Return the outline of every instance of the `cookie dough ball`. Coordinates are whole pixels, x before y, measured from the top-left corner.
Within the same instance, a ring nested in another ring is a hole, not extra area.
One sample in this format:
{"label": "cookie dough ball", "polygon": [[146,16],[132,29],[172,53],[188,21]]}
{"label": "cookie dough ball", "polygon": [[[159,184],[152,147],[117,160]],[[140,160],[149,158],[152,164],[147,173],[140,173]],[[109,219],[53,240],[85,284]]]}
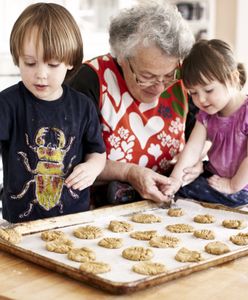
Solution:
{"label": "cookie dough ball", "polygon": [[130,234],[130,237],[138,240],[149,240],[154,237],[157,236],[157,231],[155,230],[151,230],[147,231],[135,231]]}
{"label": "cookie dough ball", "polygon": [[90,261],[89,262],[85,262],[81,264],[79,268],[80,270],[88,273],[97,274],[105,273],[111,271],[111,268],[109,264],[103,262],[99,262],[95,261],[94,262]]}
{"label": "cookie dough ball", "polygon": [[232,242],[233,243],[237,245],[243,246],[248,245],[248,233],[239,233],[239,234],[231,236],[230,239]]}
{"label": "cookie dough ball", "polygon": [[174,217],[178,217],[183,216],[184,212],[183,212],[182,208],[169,208],[168,213],[169,216]]}
{"label": "cookie dough ball", "polygon": [[58,253],[63,254],[65,254],[69,252],[73,247],[73,242],[71,240],[63,238],[59,238],[52,241],[47,242],[46,245],[46,249],[49,251]]}
{"label": "cookie dough ball", "polygon": [[177,252],[177,253],[175,257],[176,260],[180,262],[197,262],[203,260],[203,258],[200,252],[196,251],[193,251],[188,249],[184,247]]}
{"label": "cookie dough ball", "polygon": [[123,239],[121,238],[115,238],[107,237],[102,239],[98,242],[98,244],[99,246],[111,249],[117,249],[122,247],[123,243]]}
{"label": "cookie dough ball", "polygon": [[138,261],[143,261],[150,260],[153,256],[153,252],[151,249],[142,247],[137,247],[133,246],[135,247],[130,247],[123,250],[122,255],[125,258],[129,260]]}
{"label": "cookie dough ball", "polygon": [[210,254],[217,255],[225,254],[226,253],[230,252],[230,250],[228,246],[224,243],[223,242],[215,241],[216,242],[212,242],[208,243],[205,247],[205,251]]}
{"label": "cookie dough ball", "polygon": [[222,224],[225,228],[234,229],[242,229],[246,227],[246,222],[243,220],[224,220],[222,223]]}
{"label": "cookie dough ball", "polygon": [[151,214],[137,214],[133,215],[131,219],[133,222],[142,223],[154,223],[161,222],[161,218],[158,216]]}
{"label": "cookie dough ball", "polygon": [[215,221],[215,220],[214,216],[207,214],[203,215],[196,215],[193,220],[194,220],[194,222],[198,223],[202,223],[207,224],[214,223]]}
{"label": "cookie dough ball", "polygon": [[68,259],[79,262],[85,262],[95,260],[96,257],[94,251],[86,247],[81,247],[83,248],[74,248],[70,250],[67,254]]}
{"label": "cookie dough ball", "polygon": [[175,248],[178,244],[180,241],[180,239],[176,237],[168,236],[164,235],[166,236],[158,236],[153,238],[149,241],[149,245],[153,247],[160,248]]}
{"label": "cookie dough ball", "polygon": [[112,231],[113,232],[119,233],[124,232],[128,232],[132,230],[133,229],[133,225],[132,224],[125,221],[121,221],[113,220],[109,223],[108,229]]}
{"label": "cookie dough ball", "polygon": [[45,241],[51,241],[57,239],[57,238],[66,237],[64,232],[57,230],[59,231],[55,230],[47,230],[49,231],[45,231],[41,233],[41,239]]}
{"label": "cookie dough ball", "polygon": [[188,224],[174,224],[172,225],[167,225],[166,228],[168,231],[176,233],[186,233],[193,232],[194,230],[193,226],[192,226]]}
{"label": "cookie dough ball", "polygon": [[135,264],[132,268],[133,271],[140,274],[145,275],[157,275],[166,272],[166,268],[164,264],[154,262],[146,261],[148,262],[143,262]]}
{"label": "cookie dough ball", "polygon": [[0,239],[1,239],[12,244],[17,244],[21,242],[22,236],[18,231],[12,228],[0,228]]}
{"label": "cookie dough ball", "polygon": [[205,229],[201,229],[203,230],[195,230],[193,234],[194,234],[195,237],[208,240],[212,240],[215,239],[215,235],[214,231]]}
{"label": "cookie dough ball", "polygon": [[86,226],[80,227],[74,230],[73,233],[75,237],[82,239],[95,239],[102,236],[103,234],[102,229],[96,226],[92,226],[88,225]]}

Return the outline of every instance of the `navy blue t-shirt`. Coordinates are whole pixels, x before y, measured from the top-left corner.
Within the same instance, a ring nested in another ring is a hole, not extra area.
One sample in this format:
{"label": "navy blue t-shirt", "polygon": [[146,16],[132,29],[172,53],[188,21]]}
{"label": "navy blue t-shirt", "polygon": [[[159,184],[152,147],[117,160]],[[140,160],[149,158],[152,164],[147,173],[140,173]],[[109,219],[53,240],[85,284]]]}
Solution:
{"label": "navy blue t-shirt", "polygon": [[63,95],[55,101],[46,101],[38,99],[26,89],[22,82],[5,90],[0,93],[0,140],[2,144],[3,171],[4,177],[3,210],[3,218],[14,223],[74,213],[89,210],[89,188],[82,191],[68,189],[64,184],[64,180],[72,171],[77,164],[84,162],[86,154],[96,152],[101,153],[105,152],[105,146],[102,137],[100,124],[94,104],[87,96],[65,85],[63,87]]}

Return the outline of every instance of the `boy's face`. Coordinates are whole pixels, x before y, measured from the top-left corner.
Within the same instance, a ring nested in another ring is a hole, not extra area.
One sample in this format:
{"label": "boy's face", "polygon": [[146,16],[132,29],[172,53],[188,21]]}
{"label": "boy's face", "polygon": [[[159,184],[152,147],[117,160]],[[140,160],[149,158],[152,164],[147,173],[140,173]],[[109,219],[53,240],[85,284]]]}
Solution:
{"label": "boy's face", "polygon": [[43,47],[41,41],[36,48],[36,30],[32,30],[31,34],[26,35],[25,39],[24,39],[22,55],[19,58],[19,64],[20,74],[23,82],[26,87],[33,95],[42,100],[52,101],[57,99],[61,96],[63,91],[61,86],[68,70],[72,70],[73,66],[68,66],[63,63],[53,59],[47,62],[44,62],[43,57]]}

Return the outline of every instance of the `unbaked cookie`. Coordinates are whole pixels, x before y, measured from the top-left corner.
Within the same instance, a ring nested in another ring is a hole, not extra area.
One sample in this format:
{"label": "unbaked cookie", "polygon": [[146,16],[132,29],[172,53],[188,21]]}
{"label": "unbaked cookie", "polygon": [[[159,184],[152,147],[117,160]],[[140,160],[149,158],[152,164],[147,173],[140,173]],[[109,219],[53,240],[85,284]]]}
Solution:
{"label": "unbaked cookie", "polygon": [[114,220],[109,223],[108,229],[114,232],[120,233],[121,232],[128,232],[132,230],[133,229],[133,225],[132,224],[125,221],[120,221]]}
{"label": "unbaked cookie", "polygon": [[63,254],[65,254],[69,252],[73,247],[73,242],[71,240],[63,238],[59,238],[52,241],[47,242],[46,245],[46,249],[49,251],[58,253]]}
{"label": "unbaked cookie", "polygon": [[122,255],[125,258],[129,260],[140,261],[150,260],[153,256],[153,252],[151,249],[142,247],[137,247],[133,246],[135,247],[130,247],[123,250]]}
{"label": "unbaked cookie", "polygon": [[70,250],[67,254],[68,259],[79,262],[86,262],[90,261],[95,260],[95,256],[96,258],[94,251],[86,247],[81,247],[83,248],[74,248]]}
{"label": "unbaked cookie", "polygon": [[142,262],[135,264],[132,268],[133,271],[140,274],[145,275],[157,275],[166,272],[166,268],[164,264],[153,262],[148,261],[146,262]]}
{"label": "unbaked cookie", "polygon": [[149,245],[153,247],[160,248],[166,248],[170,247],[171,248],[175,248],[177,246],[180,241],[180,239],[176,237],[168,236],[164,235],[166,236],[158,236],[153,238],[149,241]]}
{"label": "unbaked cookie", "polygon": [[99,262],[93,261],[95,262],[90,261],[89,262],[85,262],[80,265],[79,269],[82,271],[95,274],[105,273],[111,271],[111,268],[109,264],[103,262]]}
{"label": "unbaked cookie", "polygon": [[182,209],[183,208],[169,208],[168,213],[169,216],[174,217],[179,217],[183,215],[184,213]]}
{"label": "unbaked cookie", "polygon": [[197,262],[203,260],[203,258],[200,252],[196,251],[193,251],[188,249],[184,247],[177,252],[177,253],[175,257],[176,260],[180,262]]}
{"label": "unbaked cookie", "polygon": [[234,244],[242,246],[244,245],[248,245],[248,233],[239,233],[239,234],[231,236],[230,235],[230,239]]}
{"label": "unbaked cookie", "polygon": [[141,223],[154,223],[161,222],[161,218],[158,216],[151,214],[143,214],[139,213],[141,214],[136,214],[132,216],[131,220],[134,222]]}
{"label": "unbaked cookie", "polygon": [[193,232],[194,230],[193,226],[192,226],[188,224],[174,224],[172,225],[167,225],[166,228],[168,231],[178,233],[184,233]]}
{"label": "unbaked cookie", "polygon": [[212,223],[216,222],[215,221],[215,220],[214,216],[207,214],[203,215],[196,215],[193,220],[194,220],[194,222],[207,224]]}
{"label": "unbaked cookie", "polygon": [[147,231],[135,231],[130,234],[130,237],[138,240],[149,240],[154,237],[157,236],[157,231],[155,230],[151,230]]}
{"label": "unbaked cookie", "polygon": [[84,239],[94,239],[102,236],[103,234],[102,229],[98,227],[89,225],[81,227],[80,227],[74,230],[73,233],[77,238]]}
{"label": "unbaked cookie", "polygon": [[211,242],[206,245],[205,247],[205,251],[210,254],[219,255],[230,252],[230,250],[228,246],[224,243],[223,242],[215,241],[216,242]]}
{"label": "unbaked cookie", "polygon": [[101,239],[98,243],[98,245],[106,248],[113,249],[117,249],[122,247],[123,243],[123,239],[121,238],[115,238],[108,237]]}
{"label": "unbaked cookie", "polygon": [[22,235],[16,230],[12,228],[0,228],[0,239],[2,239],[12,244],[16,244],[20,242],[22,238]]}
{"label": "unbaked cookie", "polygon": [[65,233],[61,231],[53,230],[47,230],[49,231],[45,231],[41,233],[41,239],[45,241],[51,241],[61,237],[65,237]]}
{"label": "unbaked cookie", "polygon": [[195,237],[208,240],[212,240],[215,239],[215,233],[211,230],[204,229],[200,230],[195,230],[193,234],[194,234]]}
{"label": "unbaked cookie", "polygon": [[242,220],[224,220],[222,223],[223,226],[230,229],[242,229],[246,227],[246,222]]}

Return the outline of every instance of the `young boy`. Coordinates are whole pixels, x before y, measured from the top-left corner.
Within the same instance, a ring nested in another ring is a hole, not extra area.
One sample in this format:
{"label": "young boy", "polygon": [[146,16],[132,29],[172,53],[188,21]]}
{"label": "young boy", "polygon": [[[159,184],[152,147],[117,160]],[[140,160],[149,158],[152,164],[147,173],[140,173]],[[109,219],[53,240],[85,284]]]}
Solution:
{"label": "young boy", "polygon": [[76,71],[81,64],[83,57],[83,46],[79,28],[72,16],[63,6],[51,3],[38,3],[29,6],[23,11],[13,26],[10,39],[10,49],[14,62],[19,68],[22,81],[0,93],[0,139],[2,143],[3,170],[4,176],[3,207],[3,218],[11,222],[19,222],[74,213],[89,210],[89,187],[105,166],[105,147],[102,139],[100,126],[94,104],[84,95],[63,84],[65,77]]}

